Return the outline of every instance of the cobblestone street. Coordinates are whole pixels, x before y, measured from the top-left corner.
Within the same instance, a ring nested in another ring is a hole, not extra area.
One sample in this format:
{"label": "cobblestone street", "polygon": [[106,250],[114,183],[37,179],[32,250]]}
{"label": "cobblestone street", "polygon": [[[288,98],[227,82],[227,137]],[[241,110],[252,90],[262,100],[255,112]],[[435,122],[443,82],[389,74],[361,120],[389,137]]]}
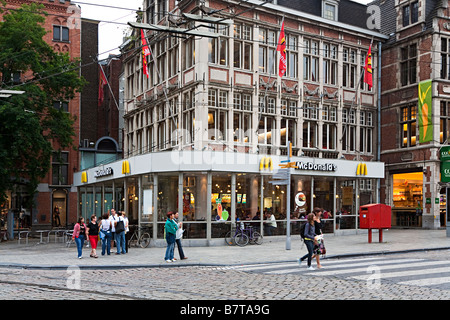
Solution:
{"label": "cobblestone street", "polygon": [[204,267],[137,268],[108,270],[81,270],[75,267],[64,270],[37,270],[0,268],[0,299],[15,300],[70,300],[74,299],[83,300],[151,299],[162,300],[281,300],[316,299],[319,295],[322,299],[343,300],[366,299],[385,300],[407,300],[416,299],[427,300],[450,299],[450,291],[424,287],[397,284],[386,279],[382,281],[379,287],[374,289],[369,286],[366,281],[351,280],[332,276],[324,277],[309,276],[300,274],[267,274],[242,271],[224,267]]}

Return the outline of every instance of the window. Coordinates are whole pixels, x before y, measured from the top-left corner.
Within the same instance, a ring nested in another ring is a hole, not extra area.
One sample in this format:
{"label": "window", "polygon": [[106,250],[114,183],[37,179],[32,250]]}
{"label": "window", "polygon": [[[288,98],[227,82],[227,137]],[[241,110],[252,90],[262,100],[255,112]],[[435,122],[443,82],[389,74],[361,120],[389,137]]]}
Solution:
{"label": "window", "polygon": [[336,117],[337,108],[333,106],[327,106],[323,106],[322,115],[323,124],[322,129],[322,148],[325,149],[332,150],[336,149],[337,130]]}
{"label": "window", "polygon": [[208,139],[211,140],[221,140],[219,141],[227,140],[228,118],[228,105],[227,101],[228,97],[228,92],[226,91],[214,89],[209,89],[208,94],[208,103],[209,107],[208,112]]}
{"label": "window", "polygon": [[449,53],[450,46],[449,39],[445,38],[441,38],[441,68],[440,75],[442,79],[450,79],[450,51]]}
{"label": "window", "polygon": [[362,153],[369,153],[369,154],[373,152],[373,113],[370,111],[366,111],[362,110],[360,113],[360,144],[359,151]]}
{"label": "window", "polygon": [[408,147],[415,146],[416,144],[417,135],[416,131],[417,123],[416,125],[417,119],[416,121],[417,115],[417,105],[410,105],[412,106],[401,107],[401,119],[400,123],[402,135],[401,147]]}
{"label": "window", "polygon": [[67,185],[69,184],[68,179],[68,169],[69,165],[68,161],[69,153],[67,152],[61,152],[59,155],[58,152],[53,152],[52,159],[52,185]]}
{"label": "window", "polygon": [[260,96],[259,99],[259,111],[260,113],[264,113],[275,114],[276,112],[276,98],[272,97],[268,97]]}
{"label": "window", "polygon": [[441,101],[440,104],[440,143],[444,143],[446,140],[450,138],[450,101]]}
{"label": "window", "polygon": [[334,85],[338,84],[337,83],[337,68],[338,64],[337,59],[337,46],[326,43],[324,43],[323,54],[323,65],[324,79],[324,83]]}
{"label": "window", "polygon": [[260,27],[259,34],[259,72],[265,73],[276,74],[275,70],[277,70],[276,55],[277,37],[276,39],[277,32],[272,30],[268,30]]}
{"label": "window", "polygon": [[233,134],[235,142],[243,143],[247,143],[251,142],[252,132],[252,115],[251,94],[239,93],[234,93],[233,102],[233,106],[234,110],[233,113]]}
{"label": "window", "polygon": [[318,144],[318,106],[315,104],[303,103],[303,117],[305,120],[303,124],[303,148],[317,148]]}
{"label": "window", "polygon": [[354,152],[356,149],[356,113],[355,109],[344,108],[342,111],[342,150],[347,151]]}
{"label": "window", "polygon": [[157,23],[155,17],[156,17],[155,12],[155,1],[153,0],[148,0],[148,3],[146,11],[146,19],[147,23],[151,24],[155,24]]}
{"label": "window", "polygon": [[357,68],[356,61],[356,51],[351,49],[345,48],[343,50],[343,61],[344,59],[343,68],[343,86],[349,88],[355,88],[356,86],[356,72]]}
{"label": "window", "polygon": [[260,116],[260,118],[258,130],[258,143],[261,144],[267,145],[274,144],[275,140],[276,128],[276,121],[275,116],[263,115],[264,116]]}
{"label": "window", "polygon": [[178,37],[170,36],[169,39],[169,62],[168,67],[169,77],[175,76],[178,72],[178,67],[177,69],[178,63],[178,44],[179,42]]}
{"label": "window", "polygon": [[303,46],[304,50],[303,67],[303,80],[310,80],[314,82],[319,82],[319,42],[306,39],[305,38]]}
{"label": "window", "polygon": [[194,91],[188,91],[183,94],[183,121],[182,125],[183,131],[183,139],[184,143],[189,144],[194,142],[195,116],[195,105],[193,99],[194,95]]}
{"label": "window", "polygon": [[67,27],[62,26],[58,25],[54,25],[53,28],[53,40],[56,41],[61,41],[68,42],[69,40],[69,28]]}
{"label": "window", "polygon": [[293,118],[282,118],[281,121],[281,125],[280,132],[281,138],[280,142],[281,146],[288,146],[288,142],[291,142],[293,147],[297,146],[296,145],[297,119]]}
{"label": "window", "polygon": [[162,82],[167,79],[166,78],[166,56],[167,40],[165,37],[164,39],[157,42],[156,47],[157,48],[156,53],[157,68],[156,77],[153,78],[158,82],[155,82],[155,85]]}
{"label": "window", "polygon": [[69,111],[68,108],[68,102],[55,101],[53,104],[54,109],[60,110],[64,112],[68,112]]}
{"label": "window", "polygon": [[330,20],[336,20],[336,6],[331,4],[326,3],[325,2],[324,7],[323,17]]}
{"label": "window", "polygon": [[411,45],[400,48],[401,59],[400,63],[400,67],[401,85],[404,86],[416,83],[417,77],[416,73],[417,57],[417,52],[416,44]]}
{"label": "window", "polygon": [[296,36],[292,35],[288,35],[286,36],[287,42],[286,50],[287,62],[287,72],[286,76],[292,78],[297,78],[298,76],[298,41]]}
{"label": "window", "polygon": [[215,39],[209,39],[208,57],[208,61],[211,63],[221,65],[228,65],[228,26],[220,25],[211,25],[214,32],[215,32],[221,35]]}
{"label": "window", "polygon": [[190,37],[184,41],[183,49],[183,53],[184,59],[182,59],[183,61],[183,69],[185,70],[193,66],[195,62],[195,44],[194,37]]}
{"label": "window", "polygon": [[418,22],[418,12],[419,6],[418,1],[413,2],[413,3],[406,5],[402,7],[402,17],[403,27],[405,27],[411,24]]}
{"label": "window", "polygon": [[162,19],[166,14],[166,0],[158,0],[158,21]]}
{"label": "window", "polygon": [[234,27],[234,67],[247,70],[252,70],[252,39],[253,41],[252,32],[252,27],[247,25],[236,24]]}

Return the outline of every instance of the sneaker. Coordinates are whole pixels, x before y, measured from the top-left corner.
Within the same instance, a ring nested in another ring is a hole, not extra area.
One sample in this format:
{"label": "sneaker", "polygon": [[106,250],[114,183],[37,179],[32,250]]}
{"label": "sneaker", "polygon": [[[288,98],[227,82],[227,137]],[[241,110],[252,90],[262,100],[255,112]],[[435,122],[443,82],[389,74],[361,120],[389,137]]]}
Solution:
{"label": "sneaker", "polygon": [[298,260],[298,264],[301,265],[303,261],[300,257]]}
{"label": "sneaker", "polygon": [[178,259],[174,258],[171,260],[175,262],[175,261]]}
{"label": "sneaker", "polygon": [[166,260],[167,263],[169,263],[173,262],[173,260]]}
{"label": "sneaker", "polygon": [[315,270],[312,266],[308,266],[310,267],[307,267],[307,270]]}

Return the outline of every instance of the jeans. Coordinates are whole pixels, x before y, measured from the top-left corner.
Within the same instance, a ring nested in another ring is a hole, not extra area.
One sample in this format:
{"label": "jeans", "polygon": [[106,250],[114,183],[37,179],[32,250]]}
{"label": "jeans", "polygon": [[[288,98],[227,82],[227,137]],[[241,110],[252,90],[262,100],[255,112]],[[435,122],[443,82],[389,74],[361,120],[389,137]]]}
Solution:
{"label": "jeans", "polygon": [[120,253],[124,254],[126,253],[125,248],[125,231],[123,231],[119,233],[116,233],[115,239],[117,248],[117,254],[121,254]]}
{"label": "jeans", "polygon": [[102,240],[102,255],[104,255],[106,250],[108,255],[110,255],[111,243],[111,232],[107,233],[106,233],[104,238]]}
{"label": "jeans", "polygon": [[78,238],[75,238],[76,246],[77,244],[78,257],[79,259],[82,255],[82,249],[84,244],[85,236],[80,234]]}
{"label": "jeans", "polygon": [[313,253],[314,243],[314,241],[310,240],[304,240],[305,244],[308,250],[308,253],[301,258],[302,262],[306,257],[308,258],[307,265],[309,268],[311,265],[311,261]]}
{"label": "jeans", "polygon": [[184,259],[185,255],[184,257],[184,254],[181,243],[181,239],[176,239],[176,243],[180,257],[181,260]]}
{"label": "jeans", "polygon": [[175,234],[167,233],[166,234],[166,238],[167,246],[164,260],[171,260],[174,258],[174,254],[175,242],[176,238]]}

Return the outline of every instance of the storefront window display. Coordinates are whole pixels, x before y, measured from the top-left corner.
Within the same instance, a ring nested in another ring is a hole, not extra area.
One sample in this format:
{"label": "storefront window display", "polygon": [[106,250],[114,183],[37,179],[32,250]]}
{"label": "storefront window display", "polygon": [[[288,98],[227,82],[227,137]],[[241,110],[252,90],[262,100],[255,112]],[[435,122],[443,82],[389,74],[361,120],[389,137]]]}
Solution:
{"label": "storefront window display", "polygon": [[214,238],[223,237],[230,229],[230,224],[225,222],[231,220],[230,213],[231,213],[232,191],[232,187],[231,174],[221,173],[216,173],[212,175],[211,196],[211,237]]}
{"label": "storefront window display", "polygon": [[174,174],[158,174],[157,178],[158,183],[157,208],[157,237],[161,239],[164,238],[164,225],[167,218],[167,214],[170,210],[176,212],[178,209],[177,205],[178,205],[177,197],[178,195],[178,181],[179,177],[178,173]]}
{"label": "storefront window display", "polygon": [[311,178],[302,176],[291,176],[291,234],[300,234],[300,227],[301,223],[305,220],[308,213],[312,212],[311,205],[312,201],[311,192]]}
{"label": "storefront window display", "polygon": [[125,211],[125,203],[124,184],[124,180],[119,180],[114,183],[114,203],[113,208],[118,211]]}
{"label": "storefront window display", "polygon": [[206,219],[207,221],[206,210],[208,205],[207,196],[208,183],[207,182],[207,174],[201,173],[189,173],[183,175],[183,197],[182,201],[183,215],[183,227],[184,229],[183,238],[206,238]]}
{"label": "storefront window display", "polygon": [[[263,236],[272,236],[285,234],[286,230],[286,192],[287,188],[286,185],[274,185],[268,182],[272,180],[270,176],[263,176],[263,189],[262,200],[264,225],[264,229]],[[272,214],[275,218],[276,222],[276,227],[274,222],[269,222]]]}
{"label": "storefront window display", "polygon": [[140,209],[141,214],[140,221],[141,224],[145,224],[147,226],[153,222],[153,215],[155,207],[154,206],[154,200],[153,175],[149,174],[147,175],[143,175],[141,178],[142,192],[141,190],[140,196],[142,197],[142,201],[140,202],[141,206],[141,211]]}
{"label": "storefront window display", "polygon": [[397,226],[420,227],[422,219],[423,195],[423,171],[418,172],[393,174],[393,197],[392,220],[392,225]]}
{"label": "storefront window display", "polygon": [[137,224],[138,222],[138,207],[139,203],[138,184],[137,178],[128,178],[126,182],[127,193],[128,201],[127,212],[130,225],[131,224]]}
{"label": "storefront window display", "polygon": [[323,233],[332,233],[333,229],[334,203],[333,205],[334,197],[334,178],[324,177],[315,177],[314,180],[313,196],[314,204],[314,208],[317,207],[323,209],[324,212],[322,216],[323,228]]}

